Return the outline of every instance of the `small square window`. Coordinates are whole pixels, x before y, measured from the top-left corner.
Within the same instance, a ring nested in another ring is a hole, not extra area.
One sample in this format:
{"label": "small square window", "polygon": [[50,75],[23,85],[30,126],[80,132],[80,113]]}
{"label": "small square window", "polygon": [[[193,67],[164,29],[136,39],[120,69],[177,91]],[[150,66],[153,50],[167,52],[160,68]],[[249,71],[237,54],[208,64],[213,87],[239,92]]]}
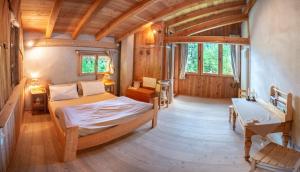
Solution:
{"label": "small square window", "polygon": [[85,75],[99,73],[104,73],[109,72],[109,67],[111,62],[111,58],[110,57],[103,54],[90,53],[87,53],[83,54],[79,54],[79,61],[80,65],[79,74],[81,75]]}

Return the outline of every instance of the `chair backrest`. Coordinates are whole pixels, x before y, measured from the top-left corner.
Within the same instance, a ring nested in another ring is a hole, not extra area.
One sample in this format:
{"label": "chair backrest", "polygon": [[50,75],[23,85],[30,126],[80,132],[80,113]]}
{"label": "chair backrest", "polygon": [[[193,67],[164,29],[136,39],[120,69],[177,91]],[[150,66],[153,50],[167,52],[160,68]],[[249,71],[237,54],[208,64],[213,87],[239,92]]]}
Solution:
{"label": "chair backrest", "polygon": [[238,98],[246,98],[247,96],[247,91],[240,88],[238,90]]}
{"label": "chair backrest", "polygon": [[[292,95],[291,93],[287,93],[274,86],[271,86],[270,93],[270,103],[284,114],[280,116],[284,121],[288,121],[292,120],[292,110],[293,112],[292,105]],[[278,113],[278,114],[282,114],[282,113]]]}
{"label": "chair backrest", "polygon": [[144,77],[143,78],[143,84],[142,82],[143,86],[143,87],[155,89],[156,87],[157,79],[156,78]]}

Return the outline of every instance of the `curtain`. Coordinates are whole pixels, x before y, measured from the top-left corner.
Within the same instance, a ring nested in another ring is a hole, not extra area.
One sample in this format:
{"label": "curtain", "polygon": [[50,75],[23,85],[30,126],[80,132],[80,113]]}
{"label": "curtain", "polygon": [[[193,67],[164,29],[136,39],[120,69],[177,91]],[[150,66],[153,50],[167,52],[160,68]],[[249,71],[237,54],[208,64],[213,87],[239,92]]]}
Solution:
{"label": "curtain", "polygon": [[240,81],[240,46],[238,45],[231,45],[231,59],[233,72],[234,80],[237,83],[241,82]]}
{"label": "curtain", "polygon": [[188,45],[186,44],[181,44],[181,48],[180,63],[180,70],[179,79],[185,79],[185,72],[187,60],[188,52]]}
{"label": "curtain", "polygon": [[109,65],[108,66],[108,70],[110,74],[113,74],[115,71],[113,60],[112,51],[111,50],[107,50],[106,53],[110,59]]}

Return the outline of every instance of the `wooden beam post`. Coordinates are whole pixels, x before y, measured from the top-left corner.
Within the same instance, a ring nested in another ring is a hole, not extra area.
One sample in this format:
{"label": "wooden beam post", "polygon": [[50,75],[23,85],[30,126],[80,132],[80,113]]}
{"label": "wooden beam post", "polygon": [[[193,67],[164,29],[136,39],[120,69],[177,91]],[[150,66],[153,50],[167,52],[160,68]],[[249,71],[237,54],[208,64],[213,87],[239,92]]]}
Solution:
{"label": "wooden beam post", "polygon": [[156,21],[169,14],[169,15],[185,8],[187,8],[193,6],[197,4],[199,4],[205,0],[186,0],[182,2],[169,7],[157,13],[156,15],[152,16],[148,23],[146,23],[136,26],[128,31],[125,31],[125,32],[121,34],[116,38],[117,42],[121,41],[123,39],[129,35],[133,34],[141,30],[140,28],[145,28],[150,25],[154,23]]}
{"label": "wooden beam post", "polygon": [[77,25],[75,29],[72,34],[72,38],[75,39],[76,39],[83,27],[88,23],[90,19],[96,11],[100,9],[101,8],[103,8],[106,3],[110,1],[108,0],[95,0],[91,6],[89,7],[87,11],[81,19]]}
{"label": "wooden beam post", "polygon": [[142,0],[142,1],[138,3],[134,6],[124,13],[122,14],[111,22],[109,23],[100,30],[96,35],[96,40],[99,40],[106,36],[121,23],[123,22],[130,17],[139,13],[146,8],[156,2],[158,1],[156,0]]}
{"label": "wooden beam post", "polygon": [[113,42],[101,42],[97,41],[81,40],[62,39],[40,39],[36,40],[32,40],[33,42],[33,47],[37,47],[52,46],[62,46],[81,47],[87,47],[104,48],[113,49],[117,49],[117,45]]}
{"label": "wooden beam post", "polygon": [[199,25],[194,26],[190,28],[177,32],[173,35],[180,36],[190,36],[197,33],[202,32],[213,29],[229,25],[233,24],[240,23],[247,20],[248,19],[247,15],[231,15],[233,16],[228,16],[211,20],[204,22]]}
{"label": "wooden beam post", "polygon": [[248,15],[250,12],[256,1],[257,0],[249,0],[246,7],[245,8],[243,12],[245,15]]}
{"label": "wooden beam post", "polygon": [[213,14],[206,17],[197,18],[197,19],[189,21],[189,22],[182,23],[173,27],[173,31],[178,32],[185,29],[190,28],[194,26],[199,25],[205,22],[213,20],[230,16],[235,15],[240,15],[242,14],[241,10],[237,10],[233,11],[227,11],[216,14]]}
{"label": "wooden beam post", "polygon": [[202,16],[203,15],[213,14],[217,12],[223,12],[236,10],[241,9],[246,6],[246,5],[243,0],[241,1],[240,1],[224,3],[217,5],[201,9],[190,12],[186,14],[184,14],[166,21],[165,23],[167,27],[184,23],[198,18]]}
{"label": "wooden beam post", "polygon": [[52,33],[57,19],[62,5],[62,0],[55,0],[53,8],[52,8],[50,16],[48,22],[46,30],[46,38],[51,38]]}
{"label": "wooden beam post", "polygon": [[220,36],[167,36],[169,37],[165,37],[164,42],[167,43],[182,43],[195,42],[204,43],[202,42],[220,43],[238,44],[241,45],[249,45],[249,38],[230,37]]}

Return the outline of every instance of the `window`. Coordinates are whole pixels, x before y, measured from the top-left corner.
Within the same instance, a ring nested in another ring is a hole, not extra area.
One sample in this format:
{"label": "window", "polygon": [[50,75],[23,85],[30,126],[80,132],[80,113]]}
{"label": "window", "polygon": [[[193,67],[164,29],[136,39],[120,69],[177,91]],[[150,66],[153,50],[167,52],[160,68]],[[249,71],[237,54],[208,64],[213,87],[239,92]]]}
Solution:
{"label": "window", "polygon": [[94,73],[95,71],[95,62],[96,56],[94,55],[82,55],[81,62],[81,73],[84,74]]}
{"label": "window", "polygon": [[89,53],[79,53],[79,59],[80,65],[79,74],[82,75],[94,74],[95,72],[100,73],[105,73],[109,71],[109,67],[111,59],[107,56],[102,54],[98,54],[94,53],[95,54]]}
{"label": "window", "polygon": [[108,69],[110,62],[110,58],[107,56],[98,56],[98,68],[97,72],[99,73],[103,73],[108,72],[109,69]]}
{"label": "window", "polygon": [[212,43],[203,43],[203,73],[212,74],[218,74],[219,72],[219,62],[218,64],[219,58],[219,48],[218,44]]}
{"label": "window", "polygon": [[198,73],[198,44],[196,43],[189,43],[188,46],[188,51],[187,62],[185,71],[188,73]]}
{"label": "window", "polygon": [[225,75],[233,75],[232,65],[231,58],[231,45],[229,44],[223,44],[222,59],[222,74]]}

